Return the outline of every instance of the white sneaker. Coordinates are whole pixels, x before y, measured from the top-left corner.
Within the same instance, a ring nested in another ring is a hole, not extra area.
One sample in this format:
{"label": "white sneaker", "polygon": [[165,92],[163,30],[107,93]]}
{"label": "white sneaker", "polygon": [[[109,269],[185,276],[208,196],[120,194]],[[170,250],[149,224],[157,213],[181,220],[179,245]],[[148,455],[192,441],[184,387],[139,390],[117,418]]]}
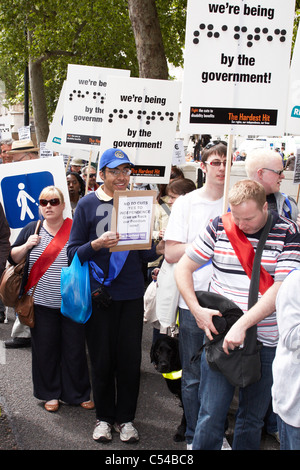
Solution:
{"label": "white sneaker", "polygon": [[225,436],[223,439],[223,442],[221,450],[232,450],[232,449]]}
{"label": "white sneaker", "polygon": [[112,439],[112,435],[111,430],[112,426],[108,423],[104,421],[97,420],[96,426],[93,433],[93,439],[99,442],[110,442]]}
{"label": "white sneaker", "polygon": [[187,450],[192,450],[192,443],[188,444],[187,445]]}
{"label": "white sneaker", "polygon": [[138,432],[135,428],[131,422],[127,422],[119,425],[120,424],[115,424],[114,427],[115,430],[120,433],[120,437],[121,441],[125,442],[129,442],[131,443],[139,441],[139,437]]}

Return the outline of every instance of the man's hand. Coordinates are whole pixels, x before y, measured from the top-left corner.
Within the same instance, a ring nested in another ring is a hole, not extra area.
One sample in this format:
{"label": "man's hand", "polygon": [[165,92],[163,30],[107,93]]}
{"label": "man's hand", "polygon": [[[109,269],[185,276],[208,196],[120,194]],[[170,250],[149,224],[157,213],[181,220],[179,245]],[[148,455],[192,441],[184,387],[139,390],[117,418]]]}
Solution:
{"label": "man's hand", "polygon": [[165,242],[164,240],[160,240],[158,244],[156,246],[156,254],[159,255],[164,255],[165,249]]}
{"label": "man's hand", "polygon": [[92,248],[96,251],[100,250],[102,248],[106,248],[108,249],[113,247],[117,245],[120,239],[119,234],[115,232],[108,231],[103,233],[100,237],[92,241],[91,244]]}
{"label": "man's hand", "polygon": [[227,334],[224,339],[223,346],[223,348],[226,354],[229,354],[229,350],[233,350],[237,347],[241,346],[244,342],[246,330],[244,328],[241,324],[237,322],[232,326]]}
{"label": "man's hand", "polygon": [[201,328],[205,333],[208,338],[208,339],[213,340],[212,333],[217,334],[218,334],[218,332],[215,327],[212,321],[213,315],[222,316],[220,312],[217,310],[215,310],[207,308],[203,308],[199,306],[200,307],[196,311],[192,312],[195,318],[197,324],[199,328]]}
{"label": "man's hand", "polygon": [[207,308],[204,308],[200,306],[195,293],[192,274],[200,265],[192,260],[185,254],[182,255],[175,269],[175,278],[178,288],[190,311],[195,318],[198,327],[202,329],[210,340],[213,338],[211,333],[218,334],[218,332],[214,326],[212,319],[214,315],[222,316],[219,311]]}
{"label": "man's hand", "polygon": [[277,293],[283,281],[275,281],[273,285],[268,289],[258,301],[246,314],[242,315],[230,329],[224,339],[223,346],[225,353],[229,354],[229,349],[233,349],[242,345],[244,342],[247,329],[257,324],[276,310],[276,299]]}

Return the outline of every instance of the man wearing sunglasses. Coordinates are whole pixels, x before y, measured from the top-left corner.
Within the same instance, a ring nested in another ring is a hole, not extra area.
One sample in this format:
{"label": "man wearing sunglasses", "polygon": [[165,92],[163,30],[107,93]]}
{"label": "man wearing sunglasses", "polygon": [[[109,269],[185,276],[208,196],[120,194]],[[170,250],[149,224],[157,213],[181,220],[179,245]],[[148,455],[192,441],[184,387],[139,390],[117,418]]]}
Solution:
{"label": "man wearing sunglasses", "polygon": [[245,169],[248,177],[260,183],[264,186],[266,192],[268,205],[269,209],[274,210],[280,215],[284,216],[296,222],[299,227],[300,225],[300,218],[297,217],[299,213],[296,201],[291,197],[286,195],[280,191],[281,182],[285,178],[282,159],[281,155],[275,151],[264,149],[257,149],[248,154],[245,161]]}
{"label": "man wearing sunglasses", "polygon": [[[200,166],[206,178],[204,186],[184,196],[179,197],[174,203],[165,234],[166,245],[165,250],[165,258],[170,263],[177,263],[184,253],[187,246],[191,244],[201,229],[206,227],[209,221],[222,213],[223,198],[227,151],[227,143],[220,141],[212,141],[202,150]],[[200,348],[203,343],[204,333],[197,325],[195,319],[191,313],[182,296],[179,298],[179,343],[182,368],[182,391],[183,403],[187,422],[186,439],[188,450],[191,445],[196,425],[199,408],[198,390],[200,381],[200,369],[197,363],[191,363],[191,359]],[[208,290],[212,270],[211,263],[193,274],[194,290]]]}
{"label": "man wearing sunglasses", "polygon": [[86,185],[87,183],[88,185],[88,192],[96,191],[97,188],[98,190],[99,185],[96,181],[96,171],[91,165],[89,173],[89,179],[88,176],[88,165],[82,169],[82,177]]}
{"label": "man wearing sunglasses", "polygon": [[96,426],[93,433],[93,439],[100,442],[108,442],[112,440],[112,427],[120,433],[120,439],[124,442],[135,442],[139,440],[139,435],[133,424],[136,408],[139,388],[141,356],[141,346],[144,308],[143,304],[144,286],[144,278],[142,270],[142,262],[154,261],[162,252],[163,242],[147,250],[137,250],[110,252],[109,249],[117,245],[120,235],[110,231],[110,220],[113,207],[113,198],[116,190],[126,190],[129,184],[132,164],[126,154],[121,150],[112,148],[105,151],[100,160],[100,174],[103,184],[98,189],[79,200],[74,217],[69,243],[68,252],[70,262],[76,251],[81,262],[89,261],[90,273],[90,280],[93,302],[92,314],[86,325],[86,336],[92,368],[93,394],[96,410]]}

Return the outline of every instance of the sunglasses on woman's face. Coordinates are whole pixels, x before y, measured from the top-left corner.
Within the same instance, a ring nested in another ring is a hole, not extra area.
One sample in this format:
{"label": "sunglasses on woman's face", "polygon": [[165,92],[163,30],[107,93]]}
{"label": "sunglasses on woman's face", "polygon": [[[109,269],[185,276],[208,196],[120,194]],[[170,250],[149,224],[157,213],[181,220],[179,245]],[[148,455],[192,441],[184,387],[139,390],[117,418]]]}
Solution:
{"label": "sunglasses on woman's face", "polygon": [[48,204],[49,202],[51,206],[57,206],[61,203],[60,202],[59,198],[54,198],[49,200],[45,199],[40,199],[39,202],[42,207],[46,207]]}

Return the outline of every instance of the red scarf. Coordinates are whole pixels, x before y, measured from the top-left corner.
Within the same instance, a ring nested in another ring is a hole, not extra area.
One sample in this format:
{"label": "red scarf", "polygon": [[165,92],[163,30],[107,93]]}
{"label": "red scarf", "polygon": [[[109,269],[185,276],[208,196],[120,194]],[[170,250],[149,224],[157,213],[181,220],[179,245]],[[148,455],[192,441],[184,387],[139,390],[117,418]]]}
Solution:
{"label": "red scarf", "polygon": [[72,222],[71,218],[66,218],[61,227],[55,236],[48,245],[41,255],[36,261],[32,267],[27,283],[25,287],[25,293],[30,290],[30,288],[37,284],[39,280],[51,265],[57,257],[65,245],[69,238]]}
{"label": "red scarf", "polygon": [[[222,216],[222,220],[225,231],[232,246],[241,264],[250,280],[251,278],[252,270],[254,259],[255,254],[254,249],[250,242],[242,231],[238,227],[234,222],[232,216],[231,211]],[[272,277],[261,265],[260,276],[259,292],[263,295],[269,287],[275,282]]]}

